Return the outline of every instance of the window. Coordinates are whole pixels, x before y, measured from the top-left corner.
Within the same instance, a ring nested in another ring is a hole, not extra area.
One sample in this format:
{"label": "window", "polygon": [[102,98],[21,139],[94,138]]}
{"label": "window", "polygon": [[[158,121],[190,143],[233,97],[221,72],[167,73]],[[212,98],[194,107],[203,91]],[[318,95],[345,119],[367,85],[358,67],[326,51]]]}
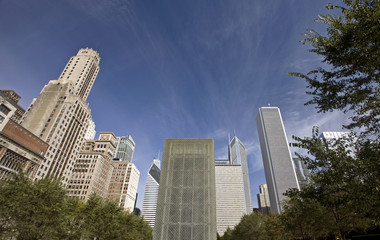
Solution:
{"label": "window", "polygon": [[0,115],[0,124],[3,122],[4,118],[4,117]]}
{"label": "window", "polygon": [[6,116],[10,111],[10,109],[5,106],[6,105],[1,104],[0,107],[0,111],[4,113]]}

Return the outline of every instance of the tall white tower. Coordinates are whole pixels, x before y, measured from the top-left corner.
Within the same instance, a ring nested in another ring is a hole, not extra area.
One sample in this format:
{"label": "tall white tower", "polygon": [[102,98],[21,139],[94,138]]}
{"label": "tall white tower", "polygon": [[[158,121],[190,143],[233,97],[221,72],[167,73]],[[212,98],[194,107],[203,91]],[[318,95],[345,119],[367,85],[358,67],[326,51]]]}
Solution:
{"label": "tall white tower", "polygon": [[156,208],[158,195],[160,176],[160,160],[158,159],[153,159],[151,166],[149,169],[147,176],[143,202],[142,209],[142,215],[152,228],[154,228],[156,212]]}
{"label": "tall white tower", "polygon": [[86,101],[88,95],[99,71],[99,63],[100,59],[98,53],[92,49],[87,48],[79,50],[76,56],[71,57],[58,80],[51,80],[42,90],[39,96],[32,103],[24,115],[21,121],[21,125],[50,145],[48,150],[45,156],[46,158],[41,164],[36,175],[37,179],[49,176],[57,177],[61,178],[64,185],[66,185],[83,142],[88,125],[91,112]]}
{"label": "tall white tower", "polygon": [[246,152],[245,148],[242,142],[235,136],[234,137],[234,138],[230,141],[228,150],[230,163],[233,165],[241,165],[242,170],[243,180],[245,199],[246,209],[246,213],[249,214],[252,212],[252,205],[250,188],[249,175]]}
{"label": "tall white tower", "polygon": [[270,211],[280,213],[281,211],[281,202],[286,198],[283,194],[290,188],[295,188],[299,189],[299,187],[286,135],[279,108],[275,107],[263,107],[259,109],[256,119],[262,155],[266,179],[270,200]]}

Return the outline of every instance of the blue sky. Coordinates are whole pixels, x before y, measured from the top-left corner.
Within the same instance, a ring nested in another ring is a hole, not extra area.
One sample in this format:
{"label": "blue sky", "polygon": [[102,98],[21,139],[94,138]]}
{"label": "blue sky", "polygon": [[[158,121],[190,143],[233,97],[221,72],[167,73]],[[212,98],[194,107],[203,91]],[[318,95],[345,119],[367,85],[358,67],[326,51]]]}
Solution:
{"label": "blue sky", "polygon": [[68,60],[82,47],[89,47],[98,51],[101,57],[100,71],[88,98],[97,132],[110,131],[119,136],[131,134],[136,143],[134,162],[140,171],[139,198],[137,206],[141,208],[147,171],[153,158],[163,149],[164,138],[215,138],[215,158],[227,158],[228,133],[235,132],[247,148],[253,206],[257,208],[258,185],[265,183],[265,179],[255,120],[258,108],[269,104],[280,108],[288,138],[294,135],[302,137],[311,134],[312,126],[319,126],[321,131],[340,131],[342,123],[347,122],[347,116],[337,112],[318,115],[313,106],[303,106],[310,97],[305,94],[306,88],[303,80],[289,76],[287,72],[298,71],[305,72],[320,65],[321,58],[306,51],[311,47],[299,43],[308,27],[324,32],[324,26],[313,21],[318,14],[327,12],[325,6],[329,1],[301,0],[253,0],[207,1],[203,0],[181,1],[172,1],[70,0],[63,1],[41,0],[0,0],[0,89],[14,89],[22,98],[20,104],[26,109],[33,98],[37,96],[47,81],[57,79]]}

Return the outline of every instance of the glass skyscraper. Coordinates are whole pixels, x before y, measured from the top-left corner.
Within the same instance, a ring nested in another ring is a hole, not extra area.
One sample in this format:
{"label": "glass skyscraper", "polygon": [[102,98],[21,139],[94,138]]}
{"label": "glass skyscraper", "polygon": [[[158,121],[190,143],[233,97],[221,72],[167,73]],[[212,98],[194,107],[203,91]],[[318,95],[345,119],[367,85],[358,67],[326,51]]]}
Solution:
{"label": "glass skyscraper", "polygon": [[160,160],[155,158],[152,162],[151,166],[149,169],[147,176],[143,202],[142,209],[142,215],[152,228],[154,228],[155,222],[156,210],[158,194],[160,178]]}
{"label": "glass skyscraper", "polygon": [[120,137],[117,137],[115,145],[116,145],[116,150],[113,157],[119,159],[119,161],[125,161],[132,162],[133,158],[133,155],[135,147],[135,143],[130,135],[126,136]]}

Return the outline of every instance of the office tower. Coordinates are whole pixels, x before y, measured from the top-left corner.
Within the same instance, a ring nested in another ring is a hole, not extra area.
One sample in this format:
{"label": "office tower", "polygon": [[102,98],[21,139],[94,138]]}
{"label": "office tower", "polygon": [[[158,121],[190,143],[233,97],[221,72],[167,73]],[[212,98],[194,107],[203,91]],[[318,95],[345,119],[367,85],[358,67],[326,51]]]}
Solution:
{"label": "office tower", "polygon": [[108,198],[113,200],[118,203],[119,206],[130,212],[134,211],[135,204],[137,197],[137,192],[140,173],[136,166],[134,164],[127,161],[120,161],[117,159],[113,159],[112,163],[113,169],[107,196]]}
{"label": "office tower", "polygon": [[240,221],[242,216],[248,213],[246,207],[245,190],[244,188],[242,168],[240,164],[233,165],[227,160],[215,160],[215,174],[216,196],[216,206],[217,228],[217,232],[222,236],[229,226],[232,230]]}
{"label": "office tower", "polygon": [[95,139],[96,132],[95,129],[95,122],[93,120],[91,114],[88,120],[88,125],[84,139],[86,140]]}
{"label": "office tower", "polygon": [[294,156],[293,155],[292,159],[294,166],[298,182],[300,189],[302,189],[307,183],[310,176],[310,174],[304,162],[299,159],[301,158]]}
{"label": "office tower", "polygon": [[349,137],[351,133],[349,132],[338,132],[334,131],[336,132],[322,132],[319,137],[320,138],[324,140],[326,142],[332,141]]}
{"label": "office tower", "polygon": [[88,120],[91,113],[86,100],[99,70],[99,63],[100,59],[98,53],[91,49],[80,49],[76,56],[71,57],[66,66],[57,80],[51,80],[42,90],[39,96],[31,104],[21,120],[23,126],[37,136],[50,145],[46,155],[46,162],[42,163],[36,175],[37,180],[38,179],[48,176],[58,177],[62,179],[62,183],[66,185],[76,159],[79,153],[88,125]]}
{"label": "office tower", "polygon": [[23,167],[24,172],[30,177],[33,177],[44,158],[48,146],[49,145],[23,127],[18,123],[24,110],[17,104],[20,98],[21,97],[12,90],[1,90],[0,93],[0,179],[6,179],[10,177],[10,175],[16,173],[19,167]]}
{"label": "office tower", "polygon": [[162,162],[155,224],[154,233],[154,240],[200,239],[207,240],[216,239],[216,204],[215,181],[214,152],[214,143],[213,139],[166,139],[165,141]]}
{"label": "office tower", "polygon": [[[326,147],[330,149],[334,149],[336,147],[334,146],[337,141],[342,141],[348,143],[348,138],[353,134],[350,132],[322,132],[319,137],[324,143]],[[347,150],[353,150],[352,148],[348,148],[346,147]]]}
{"label": "office tower", "polygon": [[228,149],[230,163],[233,165],[241,165],[243,177],[244,190],[246,206],[246,213],[249,214],[252,212],[252,205],[250,188],[249,175],[246,152],[245,148],[242,142],[241,142],[235,135],[231,141],[230,141]]}
{"label": "office tower", "polygon": [[283,194],[290,188],[295,188],[299,189],[299,187],[292,160],[286,135],[279,108],[275,107],[263,107],[259,109],[256,119],[264,167],[270,200],[270,211],[280,213],[281,211],[281,202],[286,198]]}
{"label": "office tower", "polygon": [[74,165],[72,173],[69,179],[67,187],[69,196],[76,197],[80,199],[87,200],[92,193],[96,193],[102,197],[107,197],[107,194],[113,169],[112,163],[112,156],[115,149],[114,143],[116,138],[114,134],[109,132],[101,132],[98,140],[86,140],[78,156]]}
{"label": "office tower", "polygon": [[263,214],[265,215],[269,215],[270,209],[270,202],[269,195],[268,191],[267,184],[263,184],[259,186],[260,193],[258,194],[257,195],[259,211]]}
{"label": "office tower", "polygon": [[149,169],[146,180],[143,203],[142,208],[142,214],[151,227],[154,228],[156,212],[157,201],[158,195],[159,186],[160,178],[160,160],[158,159],[153,159],[151,166]]}
{"label": "office tower", "polygon": [[130,135],[126,136],[120,137],[118,137],[116,141],[116,150],[114,154],[114,158],[116,158],[120,160],[121,161],[125,161],[132,162],[133,160],[133,155],[135,147],[135,143]]}

